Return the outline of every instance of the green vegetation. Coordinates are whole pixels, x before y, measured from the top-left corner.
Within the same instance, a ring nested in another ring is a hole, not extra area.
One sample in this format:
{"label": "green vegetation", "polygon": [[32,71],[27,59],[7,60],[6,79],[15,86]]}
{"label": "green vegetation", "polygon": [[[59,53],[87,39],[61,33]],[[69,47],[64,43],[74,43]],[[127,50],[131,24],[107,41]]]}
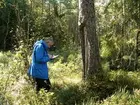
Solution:
{"label": "green vegetation", "polygon": [[[0,0],[0,105],[140,105],[140,0],[68,0]],[[27,75],[27,71],[29,67],[34,43],[38,40],[47,37],[51,37],[54,39],[57,50],[49,53],[61,55],[57,59],[48,63],[50,79],[52,83],[52,88],[50,92],[46,93],[42,89],[37,95],[32,83]]]}
{"label": "green vegetation", "polygon": [[68,62],[62,63],[63,57],[56,62],[54,64],[53,62],[49,63],[50,77],[50,78],[52,82],[52,88],[50,92],[46,94],[43,90],[38,94],[37,95],[23,68],[23,60],[18,58],[20,58],[18,54],[13,54],[9,52],[4,54],[1,52],[0,54],[6,57],[3,58],[8,58],[6,59],[2,59],[6,61],[8,60],[8,65],[2,65],[5,63],[1,62],[0,65],[1,63],[0,80],[0,92],[1,90],[0,98],[0,102],[4,105],[78,105],[113,105],[118,105],[116,104],[122,105],[126,104],[127,105],[138,105],[140,102],[140,89],[139,91],[140,85],[140,72],[125,71],[121,70],[113,71],[109,71],[101,78],[96,78],[95,77],[93,81],[87,83],[87,82],[83,83],[81,78],[82,75],[80,63],[81,61],[81,57],[76,55],[69,55],[68,58]]}

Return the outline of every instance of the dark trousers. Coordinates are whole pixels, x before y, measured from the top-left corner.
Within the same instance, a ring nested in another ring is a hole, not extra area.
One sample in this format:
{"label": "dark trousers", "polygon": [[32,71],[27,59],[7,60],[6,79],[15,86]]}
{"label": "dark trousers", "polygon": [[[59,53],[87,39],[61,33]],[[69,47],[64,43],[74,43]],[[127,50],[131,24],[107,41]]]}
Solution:
{"label": "dark trousers", "polygon": [[45,79],[33,78],[34,84],[35,82],[35,87],[37,92],[41,90],[39,89],[43,89],[49,91],[51,87],[51,84],[49,79]]}

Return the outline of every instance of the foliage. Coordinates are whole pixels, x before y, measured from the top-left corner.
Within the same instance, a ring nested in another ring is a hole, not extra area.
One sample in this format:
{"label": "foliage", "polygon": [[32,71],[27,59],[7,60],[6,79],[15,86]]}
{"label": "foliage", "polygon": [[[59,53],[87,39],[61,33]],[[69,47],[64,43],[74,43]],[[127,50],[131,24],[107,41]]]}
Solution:
{"label": "foliage", "polygon": [[[61,58],[55,62],[50,62],[49,65],[49,70],[50,79],[52,83],[52,90],[46,94],[44,90],[42,90],[38,93],[40,94],[36,94],[31,82],[26,74],[23,68],[24,66],[24,61],[21,57],[20,53],[13,54],[9,52],[8,53],[4,53],[7,57],[9,66],[5,66],[4,68],[0,70],[0,92],[1,90],[0,98],[0,102],[4,104],[8,104],[13,105],[13,104],[24,105],[22,104],[31,105],[42,105],[46,104],[51,105],[72,105],[76,104],[81,105],[94,105],[92,104],[99,105],[103,105],[107,103],[111,105],[116,105],[117,101],[119,103],[125,103],[125,100],[128,100],[126,105],[129,105],[129,103],[139,103],[139,94],[136,92],[139,92],[140,85],[139,80],[139,76],[140,76],[139,72],[130,72],[121,70],[117,71],[112,71],[105,73],[102,77],[99,73],[99,78],[95,77],[91,82],[82,82],[81,77],[81,69],[82,69],[79,63],[81,60],[80,56],[75,60],[76,56],[72,54],[68,56],[68,62],[61,62],[63,61],[63,57],[59,57]],[[121,89],[122,91],[119,90]],[[121,101],[120,99],[121,96]]]}
{"label": "foliage", "polygon": [[100,102],[95,103],[95,101],[91,98],[88,102],[84,102],[83,105],[125,105],[123,104],[128,105],[138,105],[140,102],[139,97],[140,99],[139,90],[135,89],[133,94],[131,94],[127,91],[125,89],[121,89],[123,90],[120,90],[111,96],[99,103]]}
{"label": "foliage", "polygon": [[3,54],[1,51],[0,53],[0,63],[4,65],[4,66],[8,65],[8,61],[9,63],[8,59],[9,60],[6,54]]}
{"label": "foliage", "polygon": [[[136,45],[136,35],[140,27],[140,0],[110,0],[108,3],[102,4],[100,0],[96,1],[98,5],[96,5],[96,16],[97,34],[99,35],[100,45],[100,50],[101,60],[103,71],[95,76],[93,76],[91,81],[82,81],[82,60],[79,45],[79,40],[77,24],[77,20],[78,14],[77,4],[78,0],[10,0],[0,0],[0,50],[1,48],[0,57],[0,105],[47,105],[116,105],[136,105],[140,104],[140,72],[135,70],[134,70],[136,59],[135,57],[136,53],[135,49]],[[33,45],[35,41],[45,37],[49,37],[49,35],[53,37],[56,43],[57,49],[55,53],[60,55],[58,59],[49,63],[49,73],[52,84],[52,90],[46,94],[44,90],[41,90],[39,94],[36,94],[35,90],[31,82],[26,74],[28,68]],[[7,52],[3,52],[6,50],[11,50]]]}
{"label": "foliage", "polygon": [[[47,37],[52,36],[54,39],[58,48],[64,46],[68,45],[69,43],[73,44],[76,39],[75,35],[77,34],[77,28],[76,23],[77,19],[76,12],[72,9],[76,9],[75,3],[77,2],[73,1],[69,1],[69,0],[57,2],[58,1],[52,0],[48,1],[48,2],[40,0],[36,1],[24,0],[20,0],[16,1],[12,0],[7,0],[3,2],[2,1],[3,8],[0,8],[0,14],[1,12],[0,21],[3,21],[0,25],[1,40],[0,41],[1,45],[0,48],[5,50],[13,48],[18,47],[19,47],[19,42],[23,40],[24,44],[31,45],[38,39],[40,39],[44,37]],[[74,26],[69,26],[72,24]]]}
{"label": "foliage", "polygon": [[98,34],[100,35],[101,55],[102,59],[108,62],[109,62],[110,69],[117,69],[134,70],[136,61],[136,37],[139,27],[139,22],[136,20],[139,19],[139,18],[140,13],[138,11],[140,7],[138,6],[139,2],[140,1],[134,0],[136,1],[126,0],[110,0],[109,3],[104,6],[99,5],[99,6],[95,7],[97,8],[97,13],[98,19],[97,17]]}

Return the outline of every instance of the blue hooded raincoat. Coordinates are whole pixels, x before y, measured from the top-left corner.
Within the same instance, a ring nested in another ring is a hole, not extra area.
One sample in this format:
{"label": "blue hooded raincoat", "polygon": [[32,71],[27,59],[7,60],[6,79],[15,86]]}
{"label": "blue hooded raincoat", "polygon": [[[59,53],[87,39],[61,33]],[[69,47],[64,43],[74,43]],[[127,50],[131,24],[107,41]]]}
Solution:
{"label": "blue hooded raincoat", "polygon": [[49,58],[47,50],[48,48],[47,43],[42,40],[38,41],[34,44],[34,47],[32,55],[32,62],[28,71],[28,74],[34,78],[47,79],[48,79],[48,71],[47,62],[50,61],[50,58]]}

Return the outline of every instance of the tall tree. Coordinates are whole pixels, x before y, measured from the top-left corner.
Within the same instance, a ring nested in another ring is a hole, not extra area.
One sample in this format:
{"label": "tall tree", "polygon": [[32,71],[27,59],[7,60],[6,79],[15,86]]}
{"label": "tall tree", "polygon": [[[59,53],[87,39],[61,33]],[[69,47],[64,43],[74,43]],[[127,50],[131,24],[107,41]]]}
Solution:
{"label": "tall tree", "polygon": [[94,0],[79,0],[79,31],[81,43],[82,52],[83,64],[83,77],[84,79],[93,75],[100,69],[100,61],[99,50],[98,37],[96,33],[96,24],[95,11]]}

